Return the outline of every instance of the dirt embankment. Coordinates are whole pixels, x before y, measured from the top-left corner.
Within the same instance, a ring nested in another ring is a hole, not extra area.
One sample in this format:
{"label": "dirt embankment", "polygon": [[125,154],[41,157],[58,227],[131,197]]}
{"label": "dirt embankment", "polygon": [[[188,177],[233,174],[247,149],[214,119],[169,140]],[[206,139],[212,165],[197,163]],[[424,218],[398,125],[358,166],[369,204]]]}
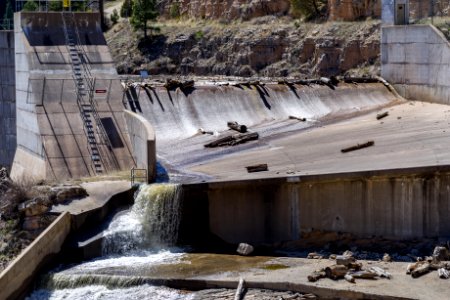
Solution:
{"label": "dirt embankment", "polygon": [[132,31],[130,26],[124,19],[107,32],[106,36],[119,72],[123,74],[137,73],[144,68],[151,74],[207,75],[250,76],[295,76],[299,77],[328,76],[349,73],[361,75],[365,73],[374,74],[379,73],[380,33],[380,22],[376,20],[357,22],[329,22],[321,24],[305,23],[286,17],[265,16],[246,22],[237,21],[229,24],[223,24],[217,21],[170,20],[159,23],[160,32],[154,33],[152,38],[146,41],[141,40],[142,33]]}

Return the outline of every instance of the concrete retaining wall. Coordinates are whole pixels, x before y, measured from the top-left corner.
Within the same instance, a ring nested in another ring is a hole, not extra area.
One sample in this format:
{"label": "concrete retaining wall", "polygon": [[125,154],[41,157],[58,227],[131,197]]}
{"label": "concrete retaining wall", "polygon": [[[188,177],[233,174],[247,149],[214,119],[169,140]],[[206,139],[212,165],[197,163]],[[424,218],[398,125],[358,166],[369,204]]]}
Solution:
{"label": "concrete retaining wall", "polygon": [[156,177],[156,140],[153,128],[148,120],[138,114],[125,110],[125,118],[132,147],[133,155],[135,161],[138,168],[144,168],[148,170],[148,181],[153,182]]}
{"label": "concrete retaining wall", "polygon": [[20,254],[0,275],[0,299],[16,299],[22,297],[26,291],[30,283],[37,274],[40,268],[54,255],[58,254],[64,242],[70,231],[71,225],[71,218],[69,213],[65,212],[58,217],[39,237]]}
{"label": "concrete retaining wall", "polygon": [[382,62],[381,71],[382,77],[394,85],[398,92],[407,99],[427,101],[446,104],[450,104],[450,56],[450,44],[441,32],[431,25],[409,25],[407,26],[390,26],[382,28],[382,35],[381,56]]}
{"label": "concrete retaining wall", "polygon": [[16,145],[16,112],[15,89],[15,75],[14,52],[14,31],[0,31],[0,164],[9,168],[11,167],[14,156]]}
{"label": "concrete retaining wall", "polygon": [[[441,168],[415,169],[339,174],[295,177],[280,179],[218,183],[209,183],[207,187],[208,218],[210,231],[229,243],[248,242],[257,244],[300,239],[303,232],[315,230],[346,232],[362,237],[379,236],[396,239],[404,239],[447,236],[450,229],[450,167]],[[187,184],[186,189],[192,189]]]}

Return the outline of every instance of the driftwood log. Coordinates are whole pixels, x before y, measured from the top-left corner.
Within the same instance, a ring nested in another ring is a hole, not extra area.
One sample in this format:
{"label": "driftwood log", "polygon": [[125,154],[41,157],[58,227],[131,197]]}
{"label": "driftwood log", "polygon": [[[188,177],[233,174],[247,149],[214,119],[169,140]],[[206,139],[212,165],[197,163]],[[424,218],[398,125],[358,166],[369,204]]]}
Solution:
{"label": "driftwood log", "polygon": [[247,166],[246,168],[248,173],[260,172],[264,171],[268,171],[268,165],[266,164],[260,164],[258,165]]}
{"label": "driftwood log", "polygon": [[345,153],[361,149],[369,147],[374,145],[375,144],[374,141],[369,141],[367,142],[362,144],[358,144],[354,146],[349,147],[341,149],[341,152],[344,153]]}
{"label": "driftwood log", "polygon": [[301,122],[305,122],[306,120],[306,118],[298,117],[290,115],[289,118],[290,119],[301,121]]}
{"label": "driftwood log", "polygon": [[245,287],[244,286],[245,282],[243,278],[240,278],[239,282],[235,295],[234,300],[241,300],[243,297]]}
{"label": "driftwood log", "polygon": [[331,279],[335,279],[344,278],[348,271],[348,269],[346,266],[340,265],[336,265],[325,268],[325,270],[326,276]]}
{"label": "driftwood log", "polygon": [[377,274],[369,270],[359,270],[361,271],[349,272],[349,273],[353,278],[368,279],[373,279],[378,276]]}
{"label": "driftwood log", "polygon": [[232,129],[241,133],[243,133],[247,132],[247,127],[246,125],[238,124],[238,122],[230,121],[231,122],[227,122],[227,126],[231,129]]}
{"label": "driftwood log", "polygon": [[317,270],[315,271],[307,277],[308,281],[313,282],[314,282],[322,278],[324,278],[326,277],[326,273],[324,269],[320,269],[322,270]]}
{"label": "driftwood log", "polygon": [[214,141],[204,145],[204,147],[210,148],[214,147],[225,146],[233,146],[253,140],[257,140],[259,138],[259,134],[255,132],[251,132],[253,133],[241,133],[233,135],[229,135],[218,139]]}
{"label": "driftwood log", "polygon": [[411,275],[413,278],[417,278],[429,272],[430,270],[430,264],[426,262],[426,263],[423,264],[414,269],[411,273]]}
{"label": "driftwood log", "polygon": [[379,120],[388,116],[389,114],[389,112],[387,111],[382,113],[377,114],[376,118],[378,119],[376,120]]}
{"label": "driftwood log", "polygon": [[336,257],[336,264],[338,265],[342,265],[348,267],[350,264],[355,262],[356,261],[354,257],[351,256],[339,255],[337,256]]}

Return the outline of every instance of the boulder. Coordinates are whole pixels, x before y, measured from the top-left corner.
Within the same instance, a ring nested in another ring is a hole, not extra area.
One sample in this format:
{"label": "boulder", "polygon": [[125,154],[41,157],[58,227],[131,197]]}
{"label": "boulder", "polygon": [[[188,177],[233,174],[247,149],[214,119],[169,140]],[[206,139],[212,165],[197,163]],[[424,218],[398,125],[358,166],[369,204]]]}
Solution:
{"label": "boulder", "polygon": [[244,256],[248,256],[249,255],[254,251],[254,247],[246,243],[240,243],[236,251],[237,251],[237,253]]}
{"label": "boulder", "polygon": [[51,203],[48,199],[41,197],[37,197],[33,199],[20,204],[18,208],[21,213],[25,214],[25,216],[29,217],[34,216],[41,215],[45,213],[50,209]]}
{"label": "boulder", "polygon": [[41,216],[34,216],[32,217],[26,217],[23,222],[22,227],[23,230],[31,231],[38,230],[44,227],[45,226],[41,220]]}
{"label": "boulder", "polygon": [[51,197],[53,201],[55,204],[59,204],[67,202],[71,200],[83,198],[87,196],[88,196],[88,194],[86,190],[82,187],[78,185],[64,185],[60,186],[52,187],[51,192],[52,196]]}

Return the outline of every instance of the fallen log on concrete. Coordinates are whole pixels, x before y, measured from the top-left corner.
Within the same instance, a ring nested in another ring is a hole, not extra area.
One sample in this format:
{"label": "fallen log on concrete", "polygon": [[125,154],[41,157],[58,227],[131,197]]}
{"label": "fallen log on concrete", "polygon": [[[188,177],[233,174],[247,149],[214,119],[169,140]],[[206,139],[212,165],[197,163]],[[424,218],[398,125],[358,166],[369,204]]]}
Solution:
{"label": "fallen log on concrete", "polygon": [[327,277],[335,280],[340,278],[344,278],[344,277],[347,273],[349,270],[346,266],[340,265],[336,265],[329,267],[325,268],[325,272]]}
{"label": "fallen log on concrete", "polygon": [[350,274],[353,278],[366,279],[373,279],[378,276],[377,274],[368,270],[360,270],[362,271],[349,272],[349,276]]}
{"label": "fallen log on concrete", "polygon": [[268,171],[268,165],[266,164],[260,164],[258,165],[247,166],[246,168],[248,173],[260,172],[264,171]]}
{"label": "fallen log on concrete", "polygon": [[389,112],[387,111],[382,113],[377,114],[376,118],[378,119],[376,120],[379,120],[388,116],[389,114]]}
{"label": "fallen log on concrete", "polygon": [[243,278],[240,278],[239,282],[235,295],[234,300],[241,300],[243,297],[245,287],[244,286],[245,282]]}
{"label": "fallen log on concrete", "polygon": [[348,274],[347,273],[344,277],[345,280],[351,283],[355,283],[355,279],[352,275]]}
{"label": "fallen log on concrete", "polygon": [[342,265],[348,267],[350,264],[355,262],[357,260],[354,257],[350,256],[343,255],[340,255],[336,256],[336,264],[338,265]]}
{"label": "fallen log on concrete", "polygon": [[317,270],[315,271],[307,277],[308,281],[313,282],[314,282],[322,278],[324,278],[326,277],[326,273],[324,269],[320,269],[322,270]]}
{"label": "fallen log on concrete", "polygon": [[253,133],[243,133],[232,135],[226,136],[204,145],[204,147],[211,148],[211,147],[228,146],[235,146],[235,145],[247,142],[247,141],[256,140],[259,138],[259,134],[255,132],[251,132]]}
{"label": "fallen log on concrete", "polygon": [[243,133],[247,132],[247,126],[245,125],[238,124],[238,122],[230,121],[228,123],[227,121],[227,126],[231,129],[232,129],[241,133]]}
{"label": "fallen log on concrete", "polygon": [[374,141],[369,141],[367,142],[362,144],[358,144],[354,146],[349,147],[341,149],[341,152],[344,153],[345,153],[361,149],[369,147],[374,145]]}
{"label": "fallen log on concrete", "polygon": [[440,268],[439,270],[438,268],[438,274],[439,278],[446,279],[448,279],[450,276],[450,272],[444,268]]}
{"label": "fallen log on concrete", "polygon": [[369,270],[370,271],[376,274],[378,275],[376,276],[387,278],[389,279],[393,276],[390,273],[379,267],[373,266],[374,267],[370,267]]}
{"label": "fallen log on concrete", "polygon": [[408,264],[407,267],[406,274],[410,274],[415,270],[427,262],[423,261],[419,261],[417,262]]}
{"label": "fallen log on concrete", "polygon": [[426,262],[425,263],[421,265],[416,268],[411,272],[411,276],[414,278],[417,278],[429,272],[430,270],[430,264]]}
{"label": "fallen log on concrete", "polygon": [[309,253],[307,256],[307,259],[321,259],[324,257],[320,254],[315,252],[311,252],[313,253]]}
{"label": "fallen log on concrete", "polygon": [[207,134],[212,135],[215,133],[212,131],[207,131],[202,128],[199,128],[198,132],[202,134]]}
{"label": "fallen log on concrete", "polygon": [[306,118],[298,117],[290,115],[289,118],[290,119],[301,121],[301,122],[305,122],[306,120]]}
{"label": "fallen log on concrete", "polygon": [[343,79],[345,83],[377,83],[381,81],[377,78],[367,77],[344,77],[344,79]]}

